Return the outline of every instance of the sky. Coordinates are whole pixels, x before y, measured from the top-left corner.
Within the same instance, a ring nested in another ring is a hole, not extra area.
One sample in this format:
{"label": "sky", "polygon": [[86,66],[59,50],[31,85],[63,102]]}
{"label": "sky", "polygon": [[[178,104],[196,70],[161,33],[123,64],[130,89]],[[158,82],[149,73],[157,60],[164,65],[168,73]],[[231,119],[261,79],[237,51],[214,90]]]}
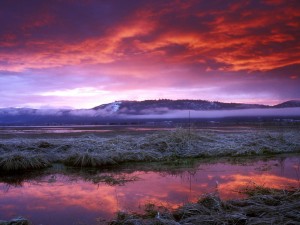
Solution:
{"label": "sky", "polygon": [[102,104],[122,100],[168,99],[198,99],[227,102],[256,103],[273,105],[288,100],[300,100],[300,0],[165,0],[161,1],[135,0],[25,0],[0,0],[0,108],[9,107],[22,107],[45,108],[53,107],[90,108]]}

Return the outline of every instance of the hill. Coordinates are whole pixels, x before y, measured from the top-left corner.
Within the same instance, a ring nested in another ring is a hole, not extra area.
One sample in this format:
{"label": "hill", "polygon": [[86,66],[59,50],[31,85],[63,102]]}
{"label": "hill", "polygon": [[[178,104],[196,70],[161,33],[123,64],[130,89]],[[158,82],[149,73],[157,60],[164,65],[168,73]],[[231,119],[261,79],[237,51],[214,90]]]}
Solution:
{"label": "hill", "polygon": [[78,125],[85,124],[110,124],[116,121],[130,121],[150,119],[181,119],[186,118],[190,113],[186,111],[192,111],[192,118],[211,118],[248,117],[275,116],[276,118],[284,116],[300,117],[300,101],[292,100],[273,106],[257,104],[227,103],[214,101],[196,100],[174,100],[162,99],[160,100],[130,101],[117,101],[110,103],[100,105],[91,109],[42,109],[20,108],[4,108],[0,109],[0,125],[63,125],[74,124]]}

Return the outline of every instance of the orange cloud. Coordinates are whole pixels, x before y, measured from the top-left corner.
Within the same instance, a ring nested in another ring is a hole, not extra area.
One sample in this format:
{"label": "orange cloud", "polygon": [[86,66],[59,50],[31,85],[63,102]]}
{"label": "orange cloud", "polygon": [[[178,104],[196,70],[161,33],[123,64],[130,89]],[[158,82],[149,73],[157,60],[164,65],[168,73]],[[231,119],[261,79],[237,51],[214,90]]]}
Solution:
{"label": "orange cloud", "polygon": [[300,63],[300,53],[296,52],[294,53],[294,57],[292,58],[291,59],[287,53],[280,53],[269,55],[257,55],[255,58],[253,54],[253,57],[245,57],[243,58],[242,52],[236,51],[238,52],[226,53],[221,53],[218,57],[217,55],[216,59],[218,62],[222,62],[228,64],[229,66],[225,68],[222,69],[226,70],[237,71],[243,70],[262,71],[266,71],[286,66]]}
{"label": "orange cloud", "polygon": [[[115,62],[129,61],[135,63],[138,58],[149,63],[158,61],[171,65],[175,63],[181,64],[202,63],[213,61],[224,66],[219,66],[219,70],[238,71],[242,70],[253,71],[266,71],[300,63],[299,46],[299,37],[297,36],[299,11],[293,4],[285,4],[281,1],[269,1],[264,1],[266,9],[254,9],[249,2],[239,2],[227,4],[223,10],[210,9],[202,11],[198,1],[164,3],[159,9],[156,4],[146,4],[132,12],[121,20],[92,36],[75,40],[60,39],[56,40],[30,38],[24,41],[24,45],[14,51],[1,51],[0,57],[8,63],[0,64],[0,70],[21,71],[31,68],[47,68],[74,65],[105,64]],[[48,12],[44,12],[27,18],[22,28],[26,34],[31,30],[46,27],[50,24],[59,23],[56,16]],[[7,47],[13,47],[16,41],[7,39],[1,43]],[[188,24],[189,19],[196,24]],[[197,6],[199,10],[194,10]]]}
{"label": "orange cloud", "polygon": [[[288,47],[285,49],[280,48],[280,44],[293,43],[298,41],[294,31],[289,33],[284,33],[284,24],[290,24],[294,22],[297,15],[292,13],[293,16],[287,16],[288,12],[293,11],[291,8],[287,7],[283,10],[285,15],[280,14],[279,9],[276,9],[271,12],[259,12],[249,11],[241,12],[241,18],[235,19],[231,18],[230,12],[222,11],[206,13],[217,16],[214,21],[206,23],[210,29],[208,32],[202,32],[195,29],[186,33],[176,29],[168,30],[153,38],[152,41],[146,42],[139,40],[136,41],[134,47],[153,55],[153,52],[160,53],[158,56],[165,61],[182,63],[201,62],[206,59],[213,59],[220,63],[226,64],[227,66],[219,69],[224,70],[238,71],[243,70],[256,71],[266,71],[281,67],[292,65],[300,63],[300,56],[293,46]],[[186,51],[172,55],[168,54],[164,48],[177,46],[185,46]],[[241,8],[240,3],[231,8],[231,12]],[[264,29],[264,33],[256,33],[254,29]],[[279,22],[282,23],[281,27],[274,26]],[[279,15],[274,19],[270,14]],[[199,20],[206,14],[201,13]],[[269,32],[268,26],[272,28]]]}
{"label": "orange cloud", "polygon": [[[25,46],[29,49],[37,49],[37,51],[18,50],[18,53],[8,53],[4,52],[0,53],[0,57],[9,63],[4,65],[0,65],[0,70],[6,70],[18,72],[22,71],[28,68],[48,68],[69,65],[75,65],[104,63],[110,63],[118,60],[125,56],[125,54],[120,47],[124,39],[132,38],[150,33],[155,27],[155,22],[153,22],[148,19],[149,15],[147,12],[139,12],[117,26],[108,30],[105,35],[86,39],[80,42],[71,43],[67,43],[62,40],[60,42],[48,40],[41,41],[31,40],[28,41]],[[35,21],[25,26],[26,29],[33,27],[43,26],[50,22],[52,17],[46,17],[45,20]],[[6,46],[10,46],[10,44],[6,44]]]}

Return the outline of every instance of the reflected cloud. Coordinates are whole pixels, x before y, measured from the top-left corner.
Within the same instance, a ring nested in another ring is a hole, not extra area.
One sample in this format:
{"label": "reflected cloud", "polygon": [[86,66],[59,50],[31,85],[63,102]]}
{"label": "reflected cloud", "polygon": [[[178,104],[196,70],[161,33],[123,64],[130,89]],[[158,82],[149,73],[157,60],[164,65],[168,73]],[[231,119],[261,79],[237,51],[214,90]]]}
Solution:
{"label": "reflected cloud", "polygon": [[[41,177],[36,181],[29,181],[23,182],[23,186],[6,188],[4,183],[0,183],[1,190],[0,205],[0,214],[1,218],[8,218],[15,214],[29,215],[29,219],[38,224],[51,221],[57,225],[65,224],[64,218],[68,218],[72,214],[72,219],[89,218],[85,221],[90,224],[99,216],[107,219],[113,217],[116,211],[139,211],[143,210],[144,205],[150,203],[165,206],[169,208],[176,208],[184,203],[197,201],[202,194],[215,192],[219,194],[222,199],[241,198],[242,196],[237,191],[252,184],[260,185],[266,187],[283,189],[291,186],[295,187],[299,187],[299,181],[295,170],[300,162],[297,156],[283,159],[276,159],[265,161],[257,161],[240,165],[234,165],[227,163],[205,163],[199,164],[197,170],[189,171],[180,170],[181,172],[177,173],[142,171],[129,172],[131,176],[140,178],[140,179],[120,185],[113,186],[103,183],[94,184],[90,181],[86,180],[82,177],[54,174],[56,180],[52,180],[53,175],[49,176]],[[257,170],[262,167],[268,167],[268,170]],[[54,218],[60,218],[56,221]],[[280,162],[281,168],[278,167]]]}
{"label": "reflected cloud", "polygon": [[[229,199],[233,197],[233,196],[237,197],[241,194],[237,193],[244,188],[251,186],[256,186],[256,185],[265,187],[269,188],[282,189],[286,189],[292,187],[298,187],[300,182],[295,179],[288,178],[284,177],[281,177],[277,175],[269,174],[255,174],[251,173],[253,174],[244,175],[240,174],[224,176],[221,177],[223,181],[223,182],[219,184],[218,190],[220,194],[220,196],[224,199]],[[225,181],[228,180],[228,182]]]}

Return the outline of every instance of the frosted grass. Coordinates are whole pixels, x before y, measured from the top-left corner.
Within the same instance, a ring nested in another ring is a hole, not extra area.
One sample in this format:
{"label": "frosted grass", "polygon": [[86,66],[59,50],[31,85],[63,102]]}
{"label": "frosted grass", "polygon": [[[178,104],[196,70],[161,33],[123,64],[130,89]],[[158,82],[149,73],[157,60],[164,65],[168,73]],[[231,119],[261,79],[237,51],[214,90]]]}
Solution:
{"label": "frosted grass", "polygon": [[[65,165],[79,167],[98,167],[112,165],[116,165],[126,162],[137,162],[168,161],[180,158],[190,158],[194,157],[201,158],[209,157],[261,155],[300,152],[300,134],[299,129],[251,129],[240,132],[218,132],[210,130],[206,131],[201,131],[180,128],[170,131],[160,131],[152,133],[143,133],[131,135],[102,136],[94,135],[84,135],[77,137],[45,138],[14,138],[0,139],[0,167],[2,171],[32,169],[39,169],[48,166],[52,163],[64,163]],[[14,163],[19,164],[14,167]]]}

